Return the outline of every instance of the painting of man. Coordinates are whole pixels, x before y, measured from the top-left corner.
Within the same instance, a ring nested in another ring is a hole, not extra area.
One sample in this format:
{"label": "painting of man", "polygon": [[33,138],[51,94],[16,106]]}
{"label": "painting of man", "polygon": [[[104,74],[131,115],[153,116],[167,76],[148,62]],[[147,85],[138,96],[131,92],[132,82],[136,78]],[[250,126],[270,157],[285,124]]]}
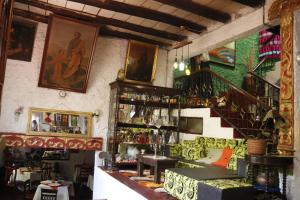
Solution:
{"label": "painting of man", "polygon": [[126,80],[127,80],[150,83],[153,81],[155,73],[156,62],[157,58],[158,48],[156,45],[153,45],[135,41],[130,41],[128,49],[127,60],[125,70],[125,76]]}
{"label": "painting of man", "polygon": [[26,61],[30,62],[32,57],[33,48],[36,29],[37,24],[35,23],[21,20],[17,20],[15,19],[12,23],[12,25],[10,31],[10,40],[7,52],[8,59],[12,59],[17,60]]}
{"label": "painting of man", "polygon": [[[50,24],[48,28],[45,47],[39,82],[39,86],[42,87],[67,90],[84,93],[86,91],[92,58],[96,40],[98,33],[98,27],[87,23],[54,15],[51,17]],[[72,39],[65,39],[70,38]]]}

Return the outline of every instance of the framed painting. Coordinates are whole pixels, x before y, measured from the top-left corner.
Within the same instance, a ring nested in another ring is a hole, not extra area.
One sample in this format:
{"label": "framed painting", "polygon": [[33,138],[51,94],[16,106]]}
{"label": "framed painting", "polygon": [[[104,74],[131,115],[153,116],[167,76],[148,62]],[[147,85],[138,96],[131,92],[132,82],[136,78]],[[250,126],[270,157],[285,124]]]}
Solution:
{"label": "framed painting", "polygon": [[125,68],[125,80],[128,81],[150,83],[154,80],[155,74],[156,66],[158,51],[158,46],[136,41],[129,41],[129,42],[126,61]]}
{"label": "framed painting", "polygon": [[26,61],[30,62],[31,61],[33,49],[37,23],[32,22],[23,20],[15,19],[14,19],[11,26],[10,33],[10,39],[7,53],[8,55],[8,59],[12,59],[17,60]]}
{"label": "framed painting", "polygon": [[218,64],[224,65],[232,67],[235,67],[235,42],[231,42],[233,43],[230,43],[221,47],[211,50],[208,52],[210,61],[211,62]]}
{"label": "framed painting", "polygon": [[93,54],[99,30],[98,26],[84,22],[55,15],[51,15],[48,27],[41,68],[40,73],[38,86],[41,87],[85,93],[86,92]]}

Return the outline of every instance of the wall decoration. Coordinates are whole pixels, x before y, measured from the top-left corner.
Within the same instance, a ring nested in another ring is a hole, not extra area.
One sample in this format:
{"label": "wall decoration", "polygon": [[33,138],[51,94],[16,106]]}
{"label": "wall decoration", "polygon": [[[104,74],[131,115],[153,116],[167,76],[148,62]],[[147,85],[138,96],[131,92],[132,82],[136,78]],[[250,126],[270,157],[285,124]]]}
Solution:
{"label": "wall decoration", "polygon": [[10,31],[10,42],[8,48],[7,55],[8,53],[8,58],[11,59],[17,60],[26,61],[30,62],[31,61],[33,49],[37,23],[21,20],[13,20],[12,25]]}
{"label": "wall decoration", "polygon": [[235,66],[235,42],[233,42],[226,45],[209,51],[210,62],[214,62],[216,63],[225,65],[233,67]]}
{"label": "wall decoration", "polygon": [[51,136],[55,136],[78,137],[92,137],[92,112],[78,112],[70,111],[58,110],[39,108],[29,108],[28,127],[28,134],[32,135]]}
{"label": "wall decoration", "polygon": [[142,82],[150,83],[154,80],[156,67],[157,58],[158,50],[158,46],[135,41],[130,41],[129,43],[126,61],[125,72],[125,78],[127,81]]}
{"label": "wall decoration", "polygon": [[87,86],[90,70],[92,58],[98,34],[98,27],[94,25],[76,20],[54,15],[51,15],[46,38],[43,57],[38,86],[42,87],[67,90],[77,92],[85,93]]}

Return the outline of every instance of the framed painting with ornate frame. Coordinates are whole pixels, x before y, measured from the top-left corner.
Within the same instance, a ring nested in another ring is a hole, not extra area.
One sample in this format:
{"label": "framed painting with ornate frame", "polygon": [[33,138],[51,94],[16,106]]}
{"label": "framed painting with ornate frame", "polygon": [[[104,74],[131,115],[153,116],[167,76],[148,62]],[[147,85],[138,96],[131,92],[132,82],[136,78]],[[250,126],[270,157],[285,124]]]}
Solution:
{"label": "framed painting with ornate frame", "polygon": [[71,111],[59,110],[40,108],[29,108],[28,120],[27,133],[31,135],[52,136],[75,137],[90,137],[92,136],[91,132],[92,128],[92,112],[83,112]]}
{"label": "framed painting with ornate frame", "polygon": [[151,82],[155,79],[156,63],[157,65],[158,46],[141,42],[135,41],[130,40],[129,42],[126,61],[125,68],[125,80],[131,82],[153,83]]}
{"label": "framed painting with ornate frame", "polygon": [[85,93],[87,88],[88,80],[90,72],[91,64],[99,28],[97,25],[92,24],[73,19],[68,18],[55,15],[51,15],[48,27],[41,68],[40,73],[38,86],[43,87]]}

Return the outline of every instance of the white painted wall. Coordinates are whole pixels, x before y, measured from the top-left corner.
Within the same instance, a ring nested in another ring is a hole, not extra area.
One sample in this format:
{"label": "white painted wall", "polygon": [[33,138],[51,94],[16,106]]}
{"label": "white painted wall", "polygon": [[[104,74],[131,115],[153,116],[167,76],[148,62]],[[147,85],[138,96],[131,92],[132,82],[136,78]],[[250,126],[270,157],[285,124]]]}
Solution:
{"label": "white painted wall", "polygon": [[[119,69],[124,67],[127,49],[128,41],[121,39],[99,37],[97,43],[92,64],[90,77],[86,94],[67,92],[66,98],[60,98],[58,90],[37,87],[46,33],[47,25],[39,22],[35,40],[33,54],[31,62],[26,62],[14,60],[8,60],[6,69],[5,80],[3,91],[2,107],[0,119],[0,132],[16,132],[25,133],[27,128],[28,112],[28,107],[33,107],[68,110],[79,111],[93,112],[97,109],[101,110],[101,116],[97,123],[94,119],[93,136],[100,136],[104,137],[107,132],[107,127],[109,111],[109,96],[110,92],[109,83],[115,80]],[[158,57],[156,78],[153,85],[165,86],[166,82],[166,74],[167,50],[159,50]],[[16,122],[14,112],[18,106],[24,106],[24,112]]]}
{"label": "white painted wall", "polygon": [[[203,119],[203,135],[201,136],[208,137],[223,138],[232,139],[233,137],[233,128],[225,127],[221,127],[221,118],[219,117],[212,117],[210,116],[211,110],[210,108],[195,108],[191,109],[182,109],[181,112],[181,116],[186,117],[202,117]],[[180,135],[180,140],[189,140],[193,139],[199,135],[182,133]]]}

